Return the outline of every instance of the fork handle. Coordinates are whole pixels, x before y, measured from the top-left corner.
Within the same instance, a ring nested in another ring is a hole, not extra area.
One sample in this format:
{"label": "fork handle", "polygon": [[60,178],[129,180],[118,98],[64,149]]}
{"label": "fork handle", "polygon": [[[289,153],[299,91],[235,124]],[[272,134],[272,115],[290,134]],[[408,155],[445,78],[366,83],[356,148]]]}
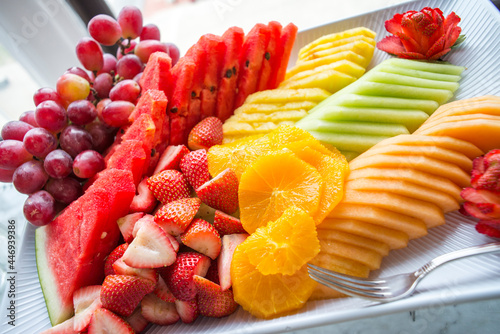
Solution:
{"label": "fork handle", "polygon": [[500,252],[500,242],[495,242],[477,246],[475,246],[451,252],[446,254],[441,255],[435,258],[419,269],[415,273],[415,277],[422,278],[426,275],[431,271],[441,265],[455,260],[460,259],[471,256],[496,252]]}

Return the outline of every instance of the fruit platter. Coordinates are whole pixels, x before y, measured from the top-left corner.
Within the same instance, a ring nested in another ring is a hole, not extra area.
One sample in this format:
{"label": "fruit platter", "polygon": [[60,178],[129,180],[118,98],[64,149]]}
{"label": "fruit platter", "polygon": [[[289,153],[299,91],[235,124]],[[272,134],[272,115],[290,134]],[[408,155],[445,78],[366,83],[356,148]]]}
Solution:
{"label": "fruit platter", "polygon": [[[11,271],[6,274],[13,280],[2,299],[1,332],[87,333],[277,333],[398,312],[500,297],[498,255],[486,255],[453,263],[430,274],[411,298],[384,304],[344,296],[313,281],[307,274],[307,262],[359,277],[378,277],[413,271],[440,254],[497,240],[500,235],[499,186],[496,162],[500,155],[500,67],[497,52],[500,42],[500,13],[489,1],[435,0],[411,2],[306,30],[286,22],[257,23],[248,33],[234,26],[220,36],[206,34],[181,57],[173,45],[157,43],[155,28],[139,25],[145,35],[155,36],[134,46],[135,55],[123,53],[116,64],[117,77],[100,72],[107,64],[95,40],[84,37],[76,47],[77,57],[93,78],[79,68],[70,69],[57,81],[57,89],[36,91],[35,126],[25,123],[3,130],[2,152],[11,151],[10,160],[2,153],[2,181],[10,179],[18,191],[30,196],[7,220],[28,221]],[[133,8],[119,14],[118,22],[98,16],[89,23],[89,34],[102,45],[110,45],[127,33],[136,37]],[[419,50],[431,37],[412,45],[395,31],[409,23],[407,13],[414,13],[412,24],[428,14],[445,27],[444,37]],[[56,214],[56,207],[55,202],[67,206]],[[72,172],[73,182],[61,182]],[[121,50],[131,50],[130,40]]]}

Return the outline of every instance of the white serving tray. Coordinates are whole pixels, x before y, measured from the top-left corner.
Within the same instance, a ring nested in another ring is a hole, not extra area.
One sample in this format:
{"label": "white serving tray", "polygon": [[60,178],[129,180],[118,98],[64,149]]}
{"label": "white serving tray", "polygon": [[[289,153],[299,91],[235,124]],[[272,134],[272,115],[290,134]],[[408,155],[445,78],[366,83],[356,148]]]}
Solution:
{"label": "white serving tray", "polygon": [[[179,323],[166,327],[151,326],[146,333],[202,333],[206,334],[215,333],[276,333],[411,310],[423,307],[439,307],[445,305],[500,297],[500,255],[490,254],[451,263],[430,274],[421,284],[416,294],[407,299],[386,304],[378,304],[354,298],[347,298],[308,302],[306,306],[295,314],[271,320],[258,320],[240,308],[229,317],[218,319],[200,317],[191,325]],[[377,41],[387,35],[383,23],[397,12],[401,13],[410,10],[419,10],[427,6],[441,8],[445,15],[454,10],[462,19],[460,25],[467,38],[465,42],[444,59],[454,64],[467,66],[454,99],[461,99],[484,95],[500,95],[500,12],[487,0],[432,0],[411,2],[299,32],[292,52],[291,63],[295,61],[299,48],[322,35],[360,26],[368,27],[377,33]],[[381,269],[373,272],[373,276],[383,276],[397,273],[413,271],[435,256],[469,246],[482,244],[494,240],[476,232],[472,221],[455,212],[447,215],[447,224],[430,230],[428,236],[410,242],[407,248],[391,252],[384,260]],[[50,327],[49,321],[36,270],[34,236],[34,228],[29,224],[26,229],[16,265],[16,327],[8,326],[7,307],[10,300],[5,291],[2,299],[0,327],[0,333],[37,333]],[[370,68],[390,56],[376,49]],[[18,212],[22,218],[20,202]]]}

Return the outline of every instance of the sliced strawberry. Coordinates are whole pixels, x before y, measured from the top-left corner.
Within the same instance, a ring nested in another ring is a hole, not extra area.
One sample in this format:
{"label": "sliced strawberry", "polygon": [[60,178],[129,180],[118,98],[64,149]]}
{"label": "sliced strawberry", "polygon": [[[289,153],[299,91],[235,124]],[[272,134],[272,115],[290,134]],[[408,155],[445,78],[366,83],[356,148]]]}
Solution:
{"label": "sliced strawberry", "polygon": [[146,220],[142,217],[143,221],[135,236],[134,240],[130,243],[122,258],[127,265],[137,268],[156,268],[170,265],[175,262],[176,253],[169,238],[164,230],[150,219]]}
{"label": "sliced strawberry", "polygon": [[[134,239],[139,229],[142,225],[144,222],[148,221],[156,224],[154,215],[147,214],[136,223],[132,232],[132,235]],[[178,251],[180,246],[179,243],[175,237],[168,233],[166,233],[166,235],[170,241],[173,248],[176,253]]]}
{"label": "sliced strawberry", "polygon": [[492,203],[479,203],[465,202],[462,207],[468,214],[476,218],[485,220],[500,219],[500,206]]}
{"label": "sliced strawberry", "polygon": [[201,121],[194,126],[191,130],[188,137],[188,147],[192,150],[204,149],[208,150],[212,146],[221,144],[223,139],[222,122],[219,118],[215,117],[207,117]]}
{"label": "sliced strawberry", "polygon": [[484,173],[475,181],[475,187],[478,189],[482,189],[496,191],[500,191],[500,163],[490,163],[488,167]]}
{"label": "sliced strawberry", "polygon": [[208,160],[207,153],[206,149],[199,149],[186,154],[181,160],[180,165],[180,169],[187,179],[190,185],[195,189],[202,185],[206,182],[210,180],[210,174],[208,168]]}
{"label": "sliced strawberry", "polygon": [[218,261],[212,261],[212,262],[209,268],[205,277],[206,278],[211,281],[217,284],[220,284],[219,279],[218,265]]}
{"label": "sliced strawberry", "polygon": [[132,327],[127,322],[117,315],[111,311],[104,308],[100,308],[94,312],[93,316],[88,329],[88,334],[116,333],[117,334],[133,334],[135,333]]}
{"label": "sliced strawberry", "polygon": [[141,308],[139,305],[134,311],[131,316],[130,316],[125,319],[127,323],[131,324],[130,325],[133,329],[135,333],[139,333],[143,332],[150,322],[142,316]]}
{"label": "sliced strawberry", "polygon": [[65,321],[54,326],[48,329],[41,332],[39,333],[42,334],[77,334],[80,332],[73,330],[74,324],[74,317],[71,317]]}
{"label": "sliced strawberry", "polygon": [[485,165],[487,164],[484,159],[484,156],[478,156],[480,157],[476,157],[473,161],[473,167],[471,173],[471,186],[476,188],[477,184],[477,180],[483,175],[486,170],[487,166]]}
{"label": "sliced strawberry", "polygon": [[100,300],[100,295],[101,285],[92,285],[90,286],[82,287],[74,292],[73,297],[74,310],[75,314],[74,318],[73,329],[74,331],[79,332],[84,331],[88,326],[91,320],[94,311],[103,306]]}
{"label": "sliced strawberry", "polygon": [[249,235],[245,233],[240,234],[232,234],[226,235],[222,237],[222,246],[220,255],[217,260],[219,278],[219,282],[222,292],[228,290],[232,285],[230,270],[232,258],[235,250],[237,246],[243,242]]}
{"label": "sliced strawberry", "polygon": [[104,272],[105,276],[110,275],[117,274],[114,270],[113,265],[116,261],[122,257],[124,253],[128,246],[128,245],[129,244],[125,243],[116,247],[107,257],[105,261],[104,268]]}
{"label": "sliced strawberry", "polygon": [[491,237],[498,238],[500,238],[500,220],[496,219],[498,220],[482,220],[477,223],[475,228],[479,233],[487,235]]}
{"label": "sliced strawberry", "polygon": [[154,290],[156,284],[150,280],[141,277],[128,275],[110,275],[105,278],[101,288],[100,297],[103,307],[120,315],[127,317],[131,315],[144,296]]}
{"label": "sliced strawberry", "polygon": [[135,268],[128,265],[124,262],[122,258],[120,258],[114,262],[113,267],[116,274],[121,275],[127,275],[136,276],[148,279],[155,283],[155,286],[158,282],[158,278],[159,276],[155,269]]}
{"label": "sliced strawberry", "polygon": [[236,174],[232,169],[228,168],[220,173],[215,177],[198,188],[196,189],[196,193],[202,202],[215,209],[220,210],[228,214],[232,214],[238,210],[238,188],[239,182]]}
{"label": "sliced strawberry", "polygon": [[500,192],[496,192],[488,190],[469,188],[464,188],[461,192],[461,197],[466,201],[477,203],[491,203],[495,204],[500,205]]}
{"label": "sliced strawberry", "polygon": [[144,318],[150,322],[159,325],[170,325],[175,323],[180,319],[179,315],[176,310],[174,303],[169,303],[164,301],[152,293],[147,295],[142,299],[141,304],[141,312]]}
{"label": "sliced strawberry", "polygon": [[181,198],[185,198],[190,196],[190,190],[188,182],[184,175],[180,171],[174,170],[165,170],[148,178],[148,186],[158,200],[163,203],[168,203]]}
{"label": "sliced strawberry", "polygon": [[180,145],[169,145],[161,155],[154,171],[153,175],[169,169],[174,169],[179,170],[179,164],[181,160],[184,155],[190,152],[188,148],[182,144]]}
{"label": "sliced strawberry", "polygon": [[227,316],[235,312],[239,305],[234,300],[233,293],[231,289],[223,291],[219,285],[203,277],[195,275],[193,278],[197,293],[197,302],[199,311],[201,315],[209,317],[216,317],[218,318]]}
{"label": "sliced strawberry", "polygon": [[118,219],[117,222],[118,225],[122,235],[126,243],[130,243],[133,239],[133,230],[136,223],[136,222],[144,216],[144,212],[135,212],[127,215]]}
{"label": "sliced strawberry", "polygon": [[233,216],[227,214],[217,209],[215,212],[213,224],[221,236],[228,234],[246,233],[242,225],[241,221],[237,218]]}
{"label": "sliced strawberry", "polygon": [[216,259],[220,252],[221,248],[221,241],[220,236],[214,226],[208,222],[202,219],[197,218],[193,220],[184,233],[180,235],[181,242],[185,245],[213,259]]}
{"label": "sliced strawberry", "polygon": [[148,186],[148,178],[144,178],[137,187],[136,194],[134,197],[130,206],[130,212],[144,212],[148,213],[152,211],[157,205],[157,201],[155,196]]}
{"label": "sliced strawberry", "polygon": [[160,271],[160,275],[164,278],[165,282],[176,299],[187,301],[191,300],[195,298],[196,292],[193,280],[193,275],[205,276],[207,272],[211,262],[210,258],[202,254],[194,252],[186,252],[182,253],[179,253],[176,260],[173,265],[163,269]]}
{"label": "sliced strawberry", "polygon": [[156,288],[153,293],[161,299],[165,301],[166,302],[175,302],[176,299],[166,284],[164,280],[160,274],[159,276],[158,283]]}
{"label": "sliced strawberry", "polygon": [[184,232],[191,222],[198,211],[201,201],[197,198],[183,198],[166,204],[157,211],[154,217],[154,221],[166,232],[172,235],[177,236]]}
{"label": "sliced strawberry", "polygon": [[178,315],[179,313],[180,318],[183,323],[191,323],[195,321],[199,314],[196,299],[192,299],[194,300],[187,301],[175,300],[175,305]]}

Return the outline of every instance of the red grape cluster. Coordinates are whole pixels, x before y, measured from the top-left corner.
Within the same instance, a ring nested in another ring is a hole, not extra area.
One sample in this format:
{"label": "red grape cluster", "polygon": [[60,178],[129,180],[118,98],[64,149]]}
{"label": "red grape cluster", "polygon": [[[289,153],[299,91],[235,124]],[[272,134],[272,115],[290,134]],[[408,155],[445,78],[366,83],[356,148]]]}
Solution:
{"label": "red grape cluster", "polygon": [[[25,218],[34,225],[39,226],[49,223],[61,208],[75,200],[82,194],[84,182],[105,168],[104,155],[113,142],[119,128],[128,124],[128,120],[141,93],[139,79],[151,53],[158,51],[169,53],[174,65],[179,59],[179,50],[173,43],[160,43],[160,31],[155,24],[144,25],[141,10],[128,5],[121,10],[116,20],[110,16],[101,14],[91,19],[88,25],[89,37],[84,37],[77,43],[76,54],[83,68],[73,66],[60,76],[54,88],[41,88],[34,93],[35,110],[24,112],[18,120],[7,122],[1,130],[0,153],[0,182],[12,182],[18,192],[29,195],[23,207]],[[115,45],[119,46],[116,56],[102,51],[101,45]]]}

